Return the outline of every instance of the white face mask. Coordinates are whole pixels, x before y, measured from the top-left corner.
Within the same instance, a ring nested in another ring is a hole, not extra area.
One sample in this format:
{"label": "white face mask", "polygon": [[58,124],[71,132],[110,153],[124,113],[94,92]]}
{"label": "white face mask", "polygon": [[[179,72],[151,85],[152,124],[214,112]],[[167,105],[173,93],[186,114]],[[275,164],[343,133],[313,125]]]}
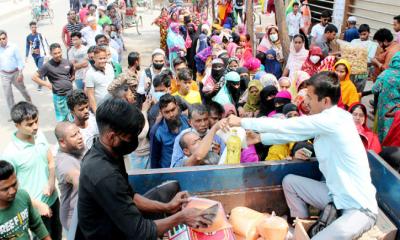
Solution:
{"label": "white face mask", "polygon": [[314,55],[313,54],[310,58],[310,61],[314,63],[315,64],[319,62],[320,58],[320,56]]}
{"label": "white face mask", "polygon": [[270,39],[272,42],[276,42],[278,39],[278,34],[272,34],[270,35]]}

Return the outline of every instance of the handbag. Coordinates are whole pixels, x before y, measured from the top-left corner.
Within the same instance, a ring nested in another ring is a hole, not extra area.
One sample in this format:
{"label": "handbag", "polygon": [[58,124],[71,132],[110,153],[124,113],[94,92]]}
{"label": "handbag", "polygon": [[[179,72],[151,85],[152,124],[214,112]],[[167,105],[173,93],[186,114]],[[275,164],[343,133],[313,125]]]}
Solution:
{"label": "handbag", "polygon": [[333,202],[329,202],[325,207],[320,214],[319,218],[316,223],[312,225],[308,231],[308,234],[311,238],[328,226],[339,217],[339,212],[336,208]]}

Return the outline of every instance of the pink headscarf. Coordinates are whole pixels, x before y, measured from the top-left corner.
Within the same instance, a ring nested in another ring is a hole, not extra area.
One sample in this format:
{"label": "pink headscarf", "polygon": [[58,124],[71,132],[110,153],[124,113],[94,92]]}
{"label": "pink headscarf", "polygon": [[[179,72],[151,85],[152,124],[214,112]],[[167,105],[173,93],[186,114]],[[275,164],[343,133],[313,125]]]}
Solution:
{"label": "pink headscarf", "polygon": [[170,25],[170,29],[175,33],[179,33],[179,30],[180,24],[176,22],[172,22]]}
{"label": "pink headscarf", "polygon": [[289,91],[285,90],[281,90],[283,91],[279,91],[275,97],[276,98],[283,98],[291,100],[292,98],[292,97]]}
{"label": "pink headscarf", "polygon": [[238,46],[237,44],[233,42],[229,42],[226,48],[228,48],[225,50],[227,50],[229,57],[233,57],[236,56],[236,50]]}
{"label": "pink headscarf", "polygon": [[293,39],[290,45],[290,52],[287,63],[286,68],[290,70],[290,77],[293,77],[294,73],[297,71],[301,70],[303,63],[307,60],[309,53],[309,51],[305,49],[304,44],[303,45],[302,49],[298,52],[297,53],[294,47],[294,39]]}
{"label": "pink headscarf", "polygon": [[254,72],[258,70],[260,68],[261,64],[260,60],[256,58],[252,57],[250,58],[246,60],[245,59],[244,67],[246,67],[250,72]]}
{"label": "pink headscarf", "polygon": [[224,107],[224,116],[223,116],[224,118],[229,116],[227,115],[230,114],[233,112],[234,115],[237,115],[237,112],[235,106],[232,104],[226,104],[222,107]]}

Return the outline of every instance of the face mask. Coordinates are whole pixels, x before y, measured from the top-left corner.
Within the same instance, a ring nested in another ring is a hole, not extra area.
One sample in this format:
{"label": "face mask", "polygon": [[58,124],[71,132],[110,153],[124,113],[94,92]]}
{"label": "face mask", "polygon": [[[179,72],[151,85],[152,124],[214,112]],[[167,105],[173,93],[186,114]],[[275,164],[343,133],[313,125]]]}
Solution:
{"label": "face mask", "polygon": [[319,62],[320,58],[320,56],[314,55],[313,54],[310,58],[310,61],[315,64]]}
{"label": "face mask", "polygon": [[278,107],[275,107],[276,113],[282,113],[283,111],[283,109],[284,105],[282,105]]}
{"label": "face mask", "polygon": [[117,37],[117,33],[113,31],[113,32],[110,33],[110,37],[113,38],[113,39]]}
{"label": "face mask", "polygon": [[270,35],[270,39],[272,42],[276,42],[278,39],[278,34],[272,34]]}
{"label": "face mask", "polygon": [[162,96],[166,94],[165,92],[154,92],[152,95],[158,102]]}
{"label": "face mask", "polygon": [[162,63],[163,64],[153,63],[153,67],[157,70],[159,70],[163,68],[164,64]]}
{"label": "face mask", "polygon": [[212,76],[214,80],[219,81],[224,74],[224,70],[225,72],[224,68],[220,68],[222,69],[212,69],[211,72],[211,76]]}
{"label": "face mask", "polygon": [[250,77],[248,76],[241,76],[240,79],[241,85],[244,85],[247,89],[247,85],[250,80]]}
{"label": "face mask", "polygon": [[137,148],[138,144],[137,137],[134,137],[135,140],[132,142],[130,142],[120,139],[120,144],[117,146],[113,148],[113,151],[121,156],[129,154],[135,150]]}

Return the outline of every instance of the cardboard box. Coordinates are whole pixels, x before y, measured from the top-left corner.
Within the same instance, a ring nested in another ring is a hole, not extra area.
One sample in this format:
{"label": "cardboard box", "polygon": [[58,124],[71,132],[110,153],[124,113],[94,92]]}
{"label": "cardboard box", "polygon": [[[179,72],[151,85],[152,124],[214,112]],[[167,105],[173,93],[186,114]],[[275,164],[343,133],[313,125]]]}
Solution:
{"label": "cardboard box", "polygon": [[[367,232],[362,235],[358,240],[395,240],[397,229],[396,227],[390,220],[383,212],[383,211],[379,209],[378,217],[377,222],[373,228]],[[294,240],[310,240],[310,239],[307,233],[308,229],[317,221],[313,220],[302,220],[298,219],[296,222],[294,234]]]}

